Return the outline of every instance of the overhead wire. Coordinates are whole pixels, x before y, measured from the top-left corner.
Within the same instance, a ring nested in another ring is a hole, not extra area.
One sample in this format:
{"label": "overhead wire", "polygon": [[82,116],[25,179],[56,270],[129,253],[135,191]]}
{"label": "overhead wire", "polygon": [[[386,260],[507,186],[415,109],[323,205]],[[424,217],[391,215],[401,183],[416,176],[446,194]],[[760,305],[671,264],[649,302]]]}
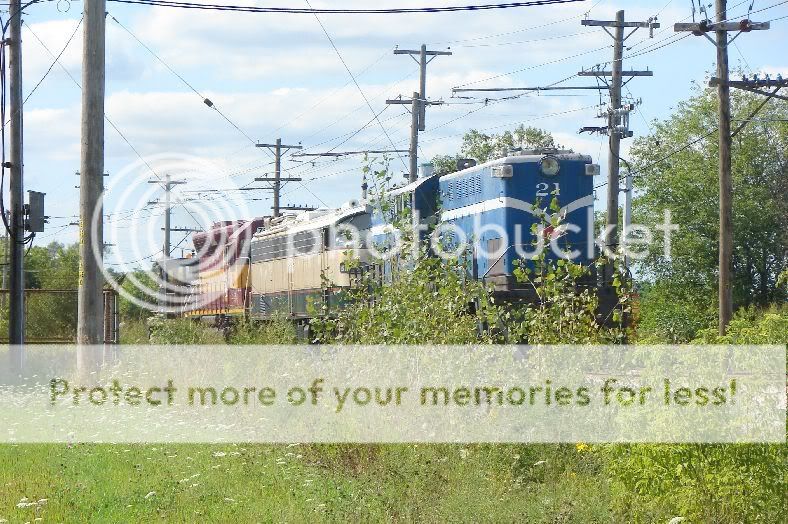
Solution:
{"label": "overhead wire", "polygon": [[[387,136],[393,148],[396,149],[393,141],[388,133],[388,132],[380,121],[375,111],[357,80],[347,64],[339,50],[316,12],[313,12],[315,18],[348,74],[352,80],[378,124]],[[309,0],[304,0],[311,10],[312,8]],[[312,192],[307,189],[310,193]]]}
{"label": "overhead wire", "polygon": [[197,95],[206,106],[215,111],[228,123],[253,144],[258,143],[254,139],[217,107],[215,103],[199,91],[187,80],[175,70],[152,49],[147,45],[128,28],[123,24],[112,14],[108,12],[108,16],[126,32],[140,45],[146,50],[186,86]]}
{"label": "overhead wire", "polygon": [[230,11],[252,13],[305,14],[399,14],[422,13],[441,13],[465,11],[474,11],[497,10],[513,8],[567,4],[581,2],[586,0],[532,0],[520,2],[450,6],[408,8],[354,9],[342,9],[328,8],[324,9],[283,7],[271,7],[217,4],[185,2],[170,0],[107,0],[118,3],[147,5],[151,6],[216,11]]}
{"label": "overhead wire", "polygon": [[[105,119],[127,145],[135,154],[138,158],[161,183],[164,183],[161,177],[153,168],[150,164],[142,155],[113,121],[105,112],[104,117]],[[49,48],[29,25],[23,21],[22,23],[27,27],[30,32],[44,49],[54,58],[56,57]],[[82,91],[82,86],[71,73],[62,63],[59,59],[54,60],[68,76],[77,87]],[[184,205],[176,200],[176,204],[181,206],[198,226],[202,228],[203,226],[190,210]]]}
{"label": "overhead wire", "polygon": [[78,31],[84,19],[83,15],[79,20],[74,30],[61,50],[49,66],[41,78],[27,95],[23,101],[23,105],[27,102],[45,80],[67,49]]}
{"label": "overhead wire", "polygon": [[554,25],[586,16],[595,8],[606,0],[598,0],[590,7],[578,15],[574,15],[556,20],[533,26],[526,27],[516,30],[470,38],[429,43],[428,45],[453,44],[465,42],[469,42],[494,38],[502,36],[507,36],[524,32],[532,31],[549,27]]}

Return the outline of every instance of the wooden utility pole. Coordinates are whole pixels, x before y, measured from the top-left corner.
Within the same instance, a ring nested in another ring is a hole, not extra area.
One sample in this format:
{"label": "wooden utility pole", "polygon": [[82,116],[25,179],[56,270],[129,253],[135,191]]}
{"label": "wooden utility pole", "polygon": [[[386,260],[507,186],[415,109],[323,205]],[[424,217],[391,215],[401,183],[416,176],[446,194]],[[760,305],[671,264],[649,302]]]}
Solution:
{"label": "wooden utility pole", "polygon": [[394,55],[409,55],[419,64],[420,72],[419,96],[413,98],[421,98],[417,113],[418,131],[425,131],[425,121],[427,100],[426,93],[426,76],[427,64],[433,60],[437,56],[449,56],[453,54],[448,51],[439,51],[427,50],[426,44],[422,44],[419,50],[406,50],[394,49]]}
{"label": "wooden utility pole", "polygon": [[[733,313],[731,277],[733,245],[732,202],[731,124],[728,49],[727,31],[719,25],[716,31],[717,65],[717,77],[721,80],[718,86],[719,142],[719,219],[720,224],[719,239],[719,282],[718,286],[719,304],[719,334],[724,336]],[[727,17],[727,0],[716,0],[716,23],[723,23]]]}
{"label": "wooden utility pole", "polygon": [[[650,31],[660,26],[653,19],[643,22],[626,22],[624,10],[617,11],[615,21],[589,20],[582,20],[582,25],[602,27],[614,40],[614,55],[610,70],[593,69],[579,72],[578,76],[594,76],[603,80],[608,86],[610,94],[610,109],[607,116],[608,120],[609,149],[608,154],[608,187],[606,221],[607,229],[605,243],[608,250],[615,252],[618,247],[618,217],[620,182],[620,147],[622,139],[632,135],[627,126],[622,126],[622,118],[627,112],[622,106],[622,90],[624,77],[654,76],[652,71],[623,71],[623,59],[624,43],[638,28],[648,28]],[[625,28],[633,28],[625,37],[624,32]],[[614,33],[608,32],[608,27],[614,28]]]}
{"label": "wooden utility pole", "polygon": [[[619,191],[620,157],[620,148],[621,136],[616,132],[609,133],[608,170],[607,221],[608,226],[613,226],[606,243],[609,249],[616,250],[618,243],[618,213]],[[611,109],[609,127],[612,131],[620,122],[620,117],[616,111],[621,108],[622,70],[624,35],[624,10],[617,11],[614,38],[614,57],[611,66],[612,70],[610,91]]]}
{"label": "wooden utility pole", "polygon": [[302,149],[302,145],[282,145],[281,138],[277,138],[275,144],[264,144],[258,143],[255,147],[265,147],[272,151],[275,156],[275,170],[274,177],[259,177],[254,179],[257,181],[272,182],[273,200],[273,216],[276,217],[280,216],[280,200],[281,182],[294,181],[300,181],[303,179],[296,177],[291,177],[281,178],[281,165],[282,153],[292,149]]}
{"label": "wooden utility pole", "polygon": [[419,92],[413,92],[412,99],[392,99],[386,100],[386,104],[405,105],[411,105],[411,127],[410,146],[408,151],[409,155],[409,182],[415,181],[418,176],[418,144],[419,122],[419,111],[422,106],[423,100],[419,99]]}
{"label": "wooden utility pole", "polygon": [[[81,162],[80,173],[80,267],[79,271],[77,340],[80,345],[99,344],[103,342],[103,272],[103,211],[102,206],[104,147],[105,46],[105,0],[84,0],[84,22],[82,68]],[[79,367],[84,370],[96,363],[85,360],[95,358],[96,354],[89,354],[83,347],[78,355]]]}
{"label": "wooden utility pole", "polygon": [[421,118],[419,115],[425,104],[419,98],[419,93],[414,92],[412,98],[411,112],[412,114],[410,143],[409,154],[409,182],[414,182],[418,176],[418,136]]}
{"label": "wooden utility pole", "polygon": [[[725,335],[729,323],[733,315],[732,287],[731,282],[733,247],[732,201],[731,121],[728,51],[728,31],[748,32],[752,30],[769,29],[769,22],[757,24],[745,19],[738,22],[727,22],[727,0],[716,0],[715,13],[715,23],[706,20],[696,23],[681,23],[673,25],[676,32],[688,31],[698,36],[705,36],[715,45],[717,52],[717,88],[719,103],[718,111],[719,119],[719,182],[719,255],[718,314],[720,335]],[[716,40],[712,40],[706,33],[713,30],[716,35]]]}
{"label": "wooden utility pole", "polygon": [[21,0],[11,0],[9,7],[9,44],[10,51],[8,59],[9,79],[9,99],[10,109],[9,134],[10,160],[4,167],[9,168],[10,212],[10,225],[9,240],[10,244],[9,341],[12,346],[10,354],[11,358],[11,369],[21,370],[23,362],[23,350],[21,346],[24,342],[25,335],[24,274],[24,239],[25,235],[24,220],[23,144],[22,47],[21,35]]}
{"label": "wooden utility pole", "polygon": [[162,184],[165,192],[165,217],[164,231],[163,254],[165,258],[169,259],[171,256],[171,233],[173,230],[171,227],[171,214],[172,210],[171,205],[171,191],[174,186],[187,183],[185,180],[172,180],[171,175],[166,173],[163,181],[159,179],[152,180],[148,180],[148,183],[155,184]]}

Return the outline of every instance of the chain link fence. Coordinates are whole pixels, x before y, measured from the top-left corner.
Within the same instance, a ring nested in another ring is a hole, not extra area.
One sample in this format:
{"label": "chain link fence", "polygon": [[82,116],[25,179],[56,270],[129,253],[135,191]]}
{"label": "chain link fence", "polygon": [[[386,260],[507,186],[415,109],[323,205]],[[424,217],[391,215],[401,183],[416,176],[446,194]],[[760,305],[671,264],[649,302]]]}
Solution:
{"label": "chain link fence", "polygon": [[[72,344],[77,342],[77,289],[26,289],[25,294],[25,342],[33,344],[55,344],[59,343]],[[119,339],[118,294],[114,289],[105,289],[103,293],[104,298],[103,331],[105,344],[117,344]],[[9,290],[0,288],[0,341],[7,343],[9,339],[8,335],[9,319]]]}

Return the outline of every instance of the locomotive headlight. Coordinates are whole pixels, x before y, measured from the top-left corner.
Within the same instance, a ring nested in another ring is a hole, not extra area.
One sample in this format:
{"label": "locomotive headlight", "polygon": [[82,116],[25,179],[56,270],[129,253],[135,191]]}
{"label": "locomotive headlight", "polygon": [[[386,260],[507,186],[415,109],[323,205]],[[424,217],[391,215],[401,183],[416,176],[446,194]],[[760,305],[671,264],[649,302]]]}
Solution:
{"label": "locomotive headlight", "polygon": [[542,173],[546,176],[554,176],[558,174],[560,170],[560,165],[558,159],[552,156],[546,156],[541,159],[540,164],[540,169]]}

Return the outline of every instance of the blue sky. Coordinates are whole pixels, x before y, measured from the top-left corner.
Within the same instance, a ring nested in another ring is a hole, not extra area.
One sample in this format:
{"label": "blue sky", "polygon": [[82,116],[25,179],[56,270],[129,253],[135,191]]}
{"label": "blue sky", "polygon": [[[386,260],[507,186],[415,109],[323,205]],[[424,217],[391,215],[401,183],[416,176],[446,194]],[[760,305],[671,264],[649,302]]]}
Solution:
{"label": "blue sky", "polygon": [[[410,117],[403,106],[386,107],[384,99],[409,95],[418,88],[417,66],[409,57],[392,55],[393,47],[416,48],[425,41],[432,49],[450,49],[454,55],[435,59],[428,67],[428,97],[448,102],[428,109],[426,131],[421,134],[420,158],[456,153],[468,128],[498,133],[521,122],[551,130],[561,144],[595,157],[605,169],[606,155],[600,138],[576,134],[580,126],[604,124],[597,117],[600,99],[596,92],[576,92],[569,96],[530,96],[488,104],[451,98],[451,88],[463,84],[478,87],[537,86],[551,84],[612,58],[611,39],[601,29],[581,26],[581,18],[612,19],[617,9],[625,9],[627,20],[644,20],[656,14],[662,26],[650,41],[646,30],[639,30],[627,42],[624,69],[653,69],[655,77],[634,79],[624,93],[644,101],[630,123],[636,135],[647,133],[649,120],[666,118],[677,102],[691,95],[692,81],[700,82],[714,68],[715,50],[704,38],[674,36],[672,23],[691,19],[691,0],[590,0],[565,5],[444,14],[380,15],[324,15],[320,18],[344,59],[386,131],[376,121],[354,134],[374,117],[313,15],[256,14],[183,10],[107,3],[107,11],[233,121],[228,123],[111,18],[107,18],[107,114],[128,141],[106,125],[106,167],[109,190],[105,198],[110,244],[108,263],[128,262],[154,254],[161,248],[161,208],[145,204],[162,196],[158,188],[145,180],[166,173],[189,182],[180,186],[172,224],[191,228],[220,219],[241,218],[270,212],[266,191],[231,191],[239,187],[260,187],[252,180],[271,171],[271,155],[252,146],[251,140],[300,143],[310,152],[387,148],[407,149]],[[25,186],[47,193],[47,213],[54,218],[36,243],[75,241],[78,194],[80,90],[57,64],[25,105]],[[62,0],[27,7],[23,35],[24,93],[29,93],[53,62],[33,33],[57,55],[81,19],[82,3]],[[303,177],[306,187],[293,182],[284,188],[283,204],[338,205],[360,194],[360,159],[320,160],[314,164],[285,161],[288,175]],[[774,21],[771,30],[742,35],[731,49],[731,66],[788,74],[785,46],[788,19]],[[788,15],[788,2],[755,0],[753,20],[764,21]],[[59,61],[80,82],[81,26]],[[461,2],[378,2],[374,7],[456,5]],[[729,17],[743,18],[752,1],[729,0]],[[311,2],[313,7],[365,7],[368,3],[348,0],[341,2]],[[594,79],[574,77],[561,85],[587,85]],[[229,189],[225,194],[193,192],[211,188]],[[300,3],[242,2],[251,5],[296,5]],[[390,164],[397,174],[406,169],[400,159]]]}

